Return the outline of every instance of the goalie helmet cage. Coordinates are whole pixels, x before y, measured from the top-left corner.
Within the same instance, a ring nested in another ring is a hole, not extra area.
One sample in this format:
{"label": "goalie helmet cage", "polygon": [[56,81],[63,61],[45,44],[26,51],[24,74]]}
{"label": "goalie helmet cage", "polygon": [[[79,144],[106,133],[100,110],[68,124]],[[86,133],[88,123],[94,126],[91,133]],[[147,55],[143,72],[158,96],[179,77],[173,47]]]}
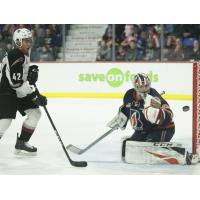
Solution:
{"label": "goalie helmet cage", "polygon": [[195,62],[193,65],[193,100],[192,105],[193,103],[193,109],[192,130],[192,152],[194,155],[200,153],[200,64],[199,62]]}

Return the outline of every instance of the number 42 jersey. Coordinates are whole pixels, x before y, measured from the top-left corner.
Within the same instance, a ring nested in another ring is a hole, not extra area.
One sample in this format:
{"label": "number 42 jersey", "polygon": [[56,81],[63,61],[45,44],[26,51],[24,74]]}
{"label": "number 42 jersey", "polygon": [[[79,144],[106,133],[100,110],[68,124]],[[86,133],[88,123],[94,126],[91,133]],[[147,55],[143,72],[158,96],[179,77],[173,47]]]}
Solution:
{"label": "number 42 jersey", "polygon": [[4,57],[2,61],[2,64],[0,68],[0,94],[16,94],[18,98],[22,98],[26,96],[27,94],[31,94],[34,90],[29,84],[27,80],[27,77],[30,64],[30,55],[26,55],[18,49],[13,49],[7,53]]}

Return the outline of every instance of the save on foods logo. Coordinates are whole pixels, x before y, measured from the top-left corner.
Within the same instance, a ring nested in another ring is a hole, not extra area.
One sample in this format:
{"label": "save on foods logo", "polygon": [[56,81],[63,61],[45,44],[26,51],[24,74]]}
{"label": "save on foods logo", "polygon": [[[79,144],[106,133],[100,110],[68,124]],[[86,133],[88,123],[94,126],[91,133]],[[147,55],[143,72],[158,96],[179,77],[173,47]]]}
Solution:
{"label": "save on foods logo", "polygon": [[[105,82],[111,87],[115,88],[120,87],[123,83],[131,81],[134,78],[135,74],[130,72],[129,70],[123,71],[121,69],[117,68],[111,68],[111,69],[106,72],[108,73],[91,73],[79,74],[79,82],[92,82],[90,83],[99,82]],[[150,71],[146,74],[148,74],[151,81],[154,82],[158,82],[159,78],[158,79],[158,74],[156,74],[151,71]]]}

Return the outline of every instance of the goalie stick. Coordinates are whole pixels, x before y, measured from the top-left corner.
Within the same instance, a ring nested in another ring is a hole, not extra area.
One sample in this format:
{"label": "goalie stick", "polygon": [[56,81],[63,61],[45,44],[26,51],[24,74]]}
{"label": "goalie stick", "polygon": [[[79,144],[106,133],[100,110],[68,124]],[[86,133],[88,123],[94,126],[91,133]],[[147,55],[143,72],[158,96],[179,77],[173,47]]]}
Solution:
{"label": "goalie stick", "polygon": [[[46,107],[47,106],[43,106],[44,109],[51,124],[58,139],[68,159],[71,165],[77,167],[85,167],[87,166],[87,162],[85,161],[75,161],[71,159],[67,151],[61,138],[56,128],[50,115]],[[38,89],[34,83],[34,85],[35,89],[37,94],[40,94]]]}
{"label": "goalie stick", "polygon": [[84,153],[85,152],[100,141],[107,136],[113,132],[113,131],[118,129],[118,125],[115,126],[111,129],[98,138],[86,147],[87,148],[81,149],[71,144],[66,147],[66,149],[68,149],[72,152],[76,154],[80,154],[79,155]]}

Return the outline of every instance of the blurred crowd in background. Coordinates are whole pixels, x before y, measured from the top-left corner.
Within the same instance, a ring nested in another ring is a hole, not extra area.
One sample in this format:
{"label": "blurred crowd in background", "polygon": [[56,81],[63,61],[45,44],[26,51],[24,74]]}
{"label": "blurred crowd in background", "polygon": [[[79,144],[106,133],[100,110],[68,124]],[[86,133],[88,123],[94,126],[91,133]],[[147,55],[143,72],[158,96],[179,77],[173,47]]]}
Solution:
{"label": "blurred crowd in background", "polygon": [[[175,25],[171,24],[160,25],[152,24],[119,24],[115,25],[107,25],[105,32],[98,40],[98,44],[96,50],[96,61],[121,61],[125,62],[138,61],[189,61],[200,60],[200,49],[199,45],[200,39],[200,25],[196,24],[188,24],[184,25],[176,24]],[[31,30],[34,36],[34,40],[31,57],[31,61],[68,61],[60,59],[59,54],[60,56],[67,44],[64,39],[67,35],[71,25],[58,25],[54,24],[46,25],[30,25],[20,24],[16,25],[6,24],[0,24],[0,59],[4,56],[5,52],[10,50],[13,46],[12,35],[15,30],[19,28],[27,28]]]}
{"label": "blurred crowd in background", "polygon": [[[171,25],[155,25],[147,24],[149,25],[141,24],[129,24],[125,25],[115,25],[115,45],[116,49],[115,58],[118,61],[185,61],[200,60],[200,49],[199,45],[200,37],[200,25]],[[110,25],[107,29],[99,44],[98,60],[111,60],[112,51],[112,26]]]}
{"label": "blurred crowd in background", "polygon": [[0,55],[1,59],[4,56],[5,52],[10,50],[13,46],[12,36],[14,31],[19,28],[26,28],[32,31],[33,36],[34,40],[31,55],[31,60],[34,61],[54,61],[57,59],[57,55],[60,50],[62,46],[62,26],[53,24],[51,25],[31,25],[19,24],[15,25],[7,24],[1,24],[0,27]]}

